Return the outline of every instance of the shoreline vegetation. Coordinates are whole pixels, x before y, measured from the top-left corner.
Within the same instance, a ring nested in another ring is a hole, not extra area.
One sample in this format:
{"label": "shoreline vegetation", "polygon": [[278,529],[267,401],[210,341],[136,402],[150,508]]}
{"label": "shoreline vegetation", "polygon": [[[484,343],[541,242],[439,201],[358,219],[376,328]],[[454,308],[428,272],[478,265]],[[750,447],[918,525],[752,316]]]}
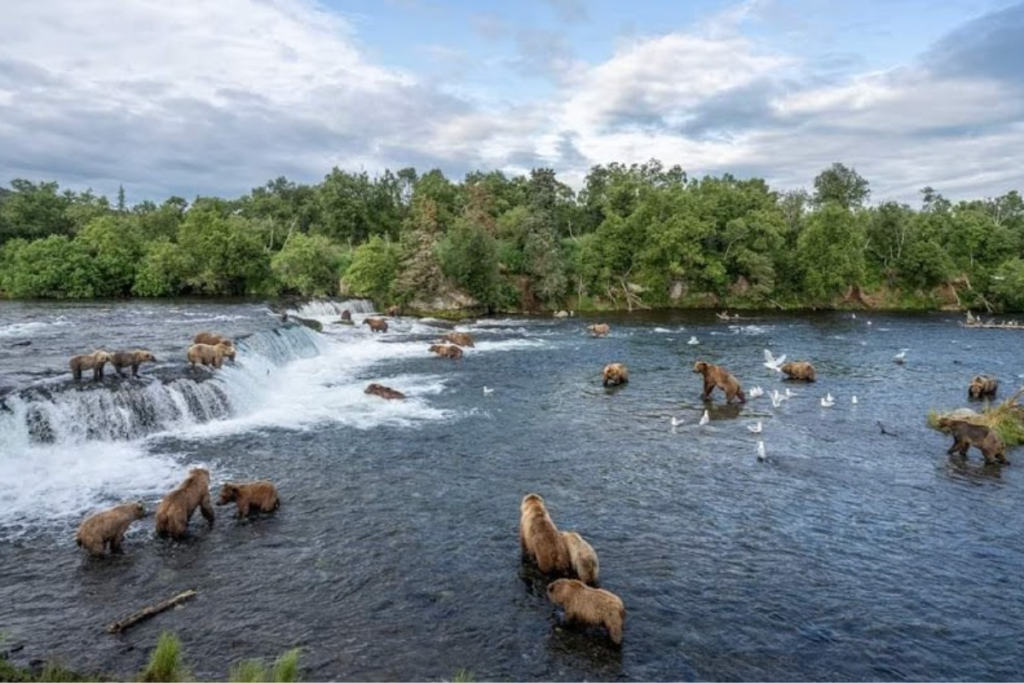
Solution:
{"label": "shoreline vegetation", "polygon": [[371,299],[380,311],[396,305],[405,315],[629,311],[643,309],[780,309],[971,310],[987,315],[1024,310],[1024,201],[1016,190],[999,197],[951,202],[931,187],[922,188],[920,208],[892,201],[871,205],[869,181],[839,162],[814,177],[812,190],[776,191],[760,178],[690,177],[680,168],[654,160],[641,164],[594,165],[576,191],[545,167],[512,177],[498,171],[470,173],[454,182],[435,169],[422,174],[411,167],[374,176],[332,169],[319,184],[299,184],[280,177],[237,198],[199,197],[128,203],[123,187],[114,200],[88,191],[62,190],[57,183],[16,179],[0,191],[0,296],[10,299],[76,299],[183,296],[354,297]]}
{"label": "shoreline vegetation", "polygon": [[[196,680],[184,660],[180,640],[172,633],[164,631],[160,635],[145,667],[135,676],[130,679],[147,683],[166,683]],[[227,680],[233,683],[253,683],[257,682],[290,683],[301,680],[299,662],[300,648],[292,648],[270,663],[260,659],[247,659],[231,665]],[[83,674],[54,661],[44,663],[36,662],[27,666],[16,666],[9,661],[9,651],[0,652],[0,681],[7,681],[25,683],[46,682],[99,681],[116,681],[120,679],[100,674]]]}

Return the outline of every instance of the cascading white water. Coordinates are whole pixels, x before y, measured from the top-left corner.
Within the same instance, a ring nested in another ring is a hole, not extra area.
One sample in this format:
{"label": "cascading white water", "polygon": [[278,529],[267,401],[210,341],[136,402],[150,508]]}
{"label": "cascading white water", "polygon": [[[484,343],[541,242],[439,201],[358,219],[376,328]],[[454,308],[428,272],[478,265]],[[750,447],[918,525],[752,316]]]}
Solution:
{"label": "cascading white water", "polygon": [[131,441],[156,433],[228,417],[249,398],[254,380],[266,375],[268,368],[320,353],[313,333],[303,327],[291,325],[273,330],[256,333],[238,341],[238,362],[226,364],[221,372],[211,372],[208,368],[184,369],[182,375],[165,382],[154,376],[145,376],[143,380],[113,384],[85,383],[34,386],[4,398],[6,409],[0,412],[0,455],[16,444],[40,443],[79,444],[88,441]]}
{"label": "cascading white water", "polygon": [[365,299],[354,299],[341,301],[325,300],[316,300],[305,303],[296,310],[288,311],[302,318],[310,318],[339,317],[344,310],[348,310],[353,314],[367,314],[375,312],[373,302]]}

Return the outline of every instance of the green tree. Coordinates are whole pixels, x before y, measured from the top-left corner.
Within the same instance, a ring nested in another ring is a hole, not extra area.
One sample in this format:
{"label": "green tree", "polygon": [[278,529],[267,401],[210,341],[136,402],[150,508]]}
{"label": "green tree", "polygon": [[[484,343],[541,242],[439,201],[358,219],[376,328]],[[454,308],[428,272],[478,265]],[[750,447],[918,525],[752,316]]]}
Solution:
{"label": "green tree", "polygon": [[177,244],[166,241],[157,241],[146,244],[144,255],[138,269],[132,291],[135,295],[147,297],[160,297],[176,295],[187,291],[186,280],[190,272],[189,259]]}
{"label": "green tree", "polygon": [[289,237],[280,251],[271,258],[271,268],[281,283],[287,288],[306,296],[325,296],[336,292],[339,276],[339,268],[341,261],[341,251],[338,246],[322,235],[307,235],[296,232]]}
{"label": "green tree", "polygon": [[393,290],[399,265],[399,254],[395,245],[379,236],[373,236],[365,243],[356,248],[351,263],[343,275],[343,280],[352,293],[357,296],[366,296],[377,302],[387,302],[393,300]]}
{"label": "green tree", "polygon": [[481,304],[492,308],[499,303],[499,275],[497,242],[484,228],[465,219],[458,219],[453,228],[443,242],[440,250],[442,266],[444,274]]}
{"label": "green tree", "polygon": [[849,286],[859,284],[864,274],[864,231],[856,217],[840,204],[830,202],[812,214],[798,241],[798,252],[800,260],[805,264],[804,293],[818,303],[828,304]]}
{"label": "green tree", "polygon": [[178,242],[187,264],[186,284],[194,290],[210,294],[237,295],[257,292],[269,283],[270,269],[269,257],[259,238],[246,219],[239,216],[224,216],[219,206],[203,205],[197,202],[187,214],[180,226]]}
{"label": "green tree", "polygon": [[870,195],[869,183],[852,168],[847,167],[840,163],[834,163],[831,167],[821,172],[814,180],[814,191],[813,201],[816,206],[821,207],[829,203],[834,203],[848,210],[861,208]]}
{"label": "green tree", "polygon": [[22,244],[9,255],[11,270],[4,278],[5,286],[10,295],[17,298],[91,298],[96,296],[96,286],[99,276],[92,259],[65,235],[51,235],[45,238]]}
{"label": "green tree", "polygon": [[77,234],[73,243],[92,258],[95,267],[97,279],[95,285],[95,296],[123,296],[129,294],[134,283],[138,266],[143,256],[145,247],[138,225],[133,218],[119,215],[107,215],[94,219]]}

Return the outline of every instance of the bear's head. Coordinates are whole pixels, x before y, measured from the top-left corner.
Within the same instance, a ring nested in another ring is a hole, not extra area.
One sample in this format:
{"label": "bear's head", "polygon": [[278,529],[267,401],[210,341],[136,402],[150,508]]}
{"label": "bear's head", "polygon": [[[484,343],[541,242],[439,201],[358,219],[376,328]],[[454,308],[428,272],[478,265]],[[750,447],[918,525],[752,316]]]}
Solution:
{"label": "bear's head", "polygon": [[143,502],[141,500],[122,504],[123,505],[118,506],[120,510],[124,511],[131,515],[131,519],[136,520],[145,517],[146,513],[146,509]]}
{"label": "bear's head", "polygon": [[113,359],[111,354],[107,352],[101,350],[94,352],[93,356],[95,362],[100,363],[112,362]]}
{"label": "bear's head", "polygon": [[209,482],[209,474],[208,470],[202,467],[191,468],[189,472],[189,478],[193,480],[199,480],[208,486]]}
{"label": "bear's head", "polygon": [[136,356],[139,361],[157,362],[157,360],[152,352],[141,350],[136,352]]}
{"label": "bear's head", "polygon": [[521,511],[524,511],[531,507],[544,506],[544,499],[539,495],[534,493],[530,493],[523,498],[521,504]]}
{"label": "bear's head", "polygon": [[231,360],[235,360],[236,354],[234,346],[228,342],[221,342],[216,345],[216,347],[220,352],[223,357]]}
{"label": "bear's head", "polygon": [[236,501],[240,490],[236,484],[227,483],[222,486],[219,499],[216,504],[219,505],[224,505]]}
{"label": "bear's head", "polygon": [[703,361],[698,361],[694,364],[693,371],[694,373],[698,373],[705,374],[710,370],[709,364]]}

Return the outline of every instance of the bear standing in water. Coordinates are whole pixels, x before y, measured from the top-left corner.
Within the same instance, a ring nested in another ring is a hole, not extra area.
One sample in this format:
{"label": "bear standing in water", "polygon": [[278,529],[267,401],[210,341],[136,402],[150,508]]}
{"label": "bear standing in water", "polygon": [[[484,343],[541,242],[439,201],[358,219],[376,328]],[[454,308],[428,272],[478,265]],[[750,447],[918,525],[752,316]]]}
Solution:
{"label": "bear standing in water", "polygon": [[563,579],[554,580],[548,587],[548,596],[551,601],[564,609],[566,621],[573,621],[592,626],[604,626],[613,642],[618,646],[622,641],[625,615],[625,608],[621,598],[606,590],[593,588],[586,585],[578,579]]}
{"label": "bear standing in water", "polygon": [[145,508],[142,501],[119,505],[107,510],[92,515],[82,522],[76,534],[75,539],[77,545],[87,550],[93,555],[103,555],[108,544],[112,553],[121,553],[121,545],[124,535],[131,523],[145,516]]}
{"label": "bear standing in water", "polygon": [[702,374],[704,387],[702,397],[705,401],[710,400],[711,393],[716,387],[722,389],[726,395],[726,402],[730,403],[737,397],[740,403],[745,403],[745,396],[738,380],[726,368],[701,361],[697,361],[692,369],[694,373]]}
{"label": "bear standing in water", "polygon": [[209,472],[204,468],[193,468],[186,479],[175,489],[165,496],[156,509],[156,533],[161,536],[170,536],[176,539],[185,537],[189,521],[196,508],[200,508],[203,516],[212,527],[214,520],[214,513],[209,491]]}

